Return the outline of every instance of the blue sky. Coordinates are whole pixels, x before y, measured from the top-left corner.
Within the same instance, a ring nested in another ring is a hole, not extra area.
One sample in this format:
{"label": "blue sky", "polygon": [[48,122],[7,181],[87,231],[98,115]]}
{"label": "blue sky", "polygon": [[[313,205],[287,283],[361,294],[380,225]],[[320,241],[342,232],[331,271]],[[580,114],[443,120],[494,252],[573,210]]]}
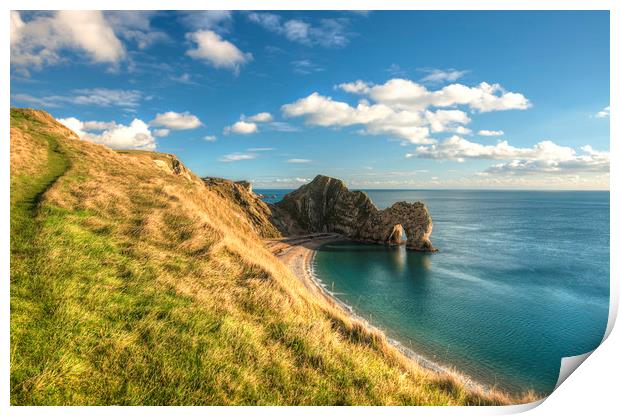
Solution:
{"label": "blue sky", "polygon": [[609,189],[609,12],[428,12],[424,11],[396,12],[92,12],[13,12],[11,16],[11,105],[45,109],[76,131],[82,138],[118,148],[139,148],[177,154],[196,174],[253,180],[257,188],[294,188],[320,173],[341,178],[354,188],[447,188]]}

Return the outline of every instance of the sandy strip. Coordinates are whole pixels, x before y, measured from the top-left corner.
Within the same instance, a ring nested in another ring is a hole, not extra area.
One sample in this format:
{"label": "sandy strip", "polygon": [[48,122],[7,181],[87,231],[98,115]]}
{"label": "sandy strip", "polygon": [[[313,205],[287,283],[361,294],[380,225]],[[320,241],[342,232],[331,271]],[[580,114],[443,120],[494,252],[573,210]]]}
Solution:
{"label": "sandy strip", "polygon": [[338,306],[352,319],[360,322],[367,327],[382,332],[390,343],[402,353],[422,367],[439,374],[445,374],[456,375],[466,387],[475,390],[490,391],[489,387],[477,382],[462,374],[453,371],[419,354],[386,335],[384,331],[371,324],[365,319],[354,312],[353,308],[336,298],[325,286],[315,274],[313,268],[313,261],[317,250],[321,245],[338,241],[346,241],[344,237],[338,234],[328,233],[321,233],[302,236],[297,236],[275,240],[266,241],[268,247],[294,274],[313,294],[326,298],[329,302]]}

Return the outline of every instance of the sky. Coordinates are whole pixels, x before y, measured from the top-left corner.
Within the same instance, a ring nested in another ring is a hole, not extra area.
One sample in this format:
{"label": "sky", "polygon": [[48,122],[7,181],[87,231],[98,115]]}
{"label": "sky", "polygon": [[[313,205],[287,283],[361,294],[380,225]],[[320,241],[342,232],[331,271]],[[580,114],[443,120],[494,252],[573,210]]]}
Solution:
{"label": "sky", "polygon": [[84,139],[119,149],[141,149],[176,154],[195,174],[253,181],[255,188],[296,188],[320,173],[343,179],[350,187],[360,189],[609,189],[609,67],[609,13],[605,11],[421,11],[317,12],[279,11],[107,12],[93,11],[11,12],[11,106],[45,109]]}

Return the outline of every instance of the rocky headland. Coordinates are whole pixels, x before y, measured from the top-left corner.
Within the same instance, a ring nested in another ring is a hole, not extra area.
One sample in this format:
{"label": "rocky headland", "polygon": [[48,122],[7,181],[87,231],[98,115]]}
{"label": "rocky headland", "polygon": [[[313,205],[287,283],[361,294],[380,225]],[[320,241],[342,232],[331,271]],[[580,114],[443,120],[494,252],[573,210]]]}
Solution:
{"label": "rocky headland", "polygon": [[426,206],[420,202],[398,202],[383,210],[379,210],[365,193],[360,191],[350,191],[341,180],[321,175],[317,175],[311,182],[288,194],[280,202],[270,205],[272,209],[271,221],[284,236],[315,233],[337,233],[353,240],[394,245],[403,244],[403,237],[406,233],[406,247],[411,250],[431,252],[436,251],[430,240],[433,226],[432,219]]}

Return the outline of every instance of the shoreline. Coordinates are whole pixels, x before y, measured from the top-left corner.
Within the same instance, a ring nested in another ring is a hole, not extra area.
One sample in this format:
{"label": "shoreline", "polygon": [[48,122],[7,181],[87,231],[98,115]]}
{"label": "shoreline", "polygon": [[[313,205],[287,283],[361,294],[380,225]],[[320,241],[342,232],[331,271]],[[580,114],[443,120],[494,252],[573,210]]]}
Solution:
{"label": "shoreline", "polygon": [[486,392],[493,390],[488,386],[477,381],[462,373],[453,371],[406,346],[397,340],[387,335],[384,330],[372,324],[368,320],[356,313],[352,307],[339,299],[329,290],[316,274],[314,270],[314,259],[320,246],[337,241],[349,241],[346,237],[333,233],[318,233],[301,236],[296,236],[275,240],[267,240],[267,246],[278,259],[283,262],[304,285],[313,293],[324,298],[338,307],[351,319],[361,322],[365,326],[380,332],[384,335],[390,345],[394,347],[405,356],[423,368],[440,375],[449,375],[454,376],[461,381],[466,388]]}

